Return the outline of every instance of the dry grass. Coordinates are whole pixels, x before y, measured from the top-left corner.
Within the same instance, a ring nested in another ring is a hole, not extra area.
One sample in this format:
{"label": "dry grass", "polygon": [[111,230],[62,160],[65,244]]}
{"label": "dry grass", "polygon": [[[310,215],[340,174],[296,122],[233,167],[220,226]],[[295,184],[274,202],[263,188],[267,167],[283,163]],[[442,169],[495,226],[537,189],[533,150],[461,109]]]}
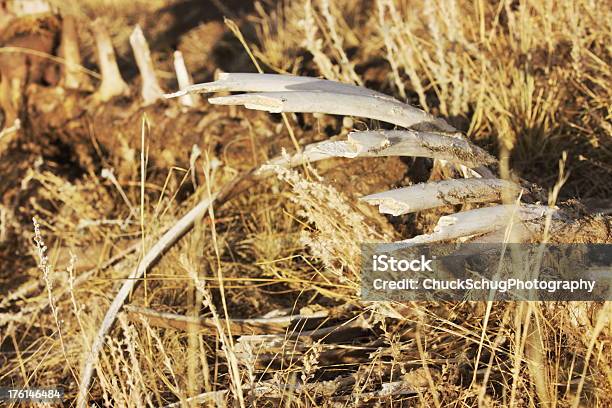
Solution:
{"label": "dry grass", "polygon": [[[511,168],[522,177],[550,188],[555,182],[556,164],[563,151],[570,152],[569,163],[572,173],[563,193],[563,197],[606,198],[610,196],[610,183],[600,182],[611,177],[612,145],[611,107],[612,87],[610,36],[612,11],[606,1],[569,1],[560,3],[549,1],[501,2],[448,0],[437,2],[415,2],[380,0],[350,2],[336,1],[280,2],[273,11],[256,20],[259,40],[258,56],[272,69],[281,72],[310,72],[346,82],[362,82],[409,100],[436,114],[447,117],[476,141],[500,151],[502,157],[511,155]],[[336,31],[342,31],[343,43],[334,40]]]}
{"label": "dry grass", "polygon": [[[283,170],[214,208],[144,276],[128,303],[168,314],[157,320],[143,313],[122,312],[100,355],[89,400],[101,406],[282,406],[291,407],[344,406],[571,407],[612,406],[611,304],[563,303],[362,303],[359,298],[359,241],[395,239],[398,234],[385,219],[355,203],[355,190],[340,191],[311,169]],[[603,1],[553,1],[503,2],[466,1],[422,2],[324,0],[282,3],[258,8],[250,18],[258,37],[253,54],[269,68],[280,72],[309,73],[386,90],[456,122],[475,140],[510,158],[510,167],[520,176],[551,188],[558,184],[558,160],[567,149],[570,173],[560,197],[610,198],[611,131],[610,42],[612,11]],[[20,283],[4,282],[10,290],[0,301],[0,385],[62,385],[71,403],[77,396],[79,371],[100,323],[121,283],[159,236],[202,197],[229,181],[240,171],[226,162],[211,173],[212,150],[193,160],[191,169],[156,169],[156,178],[147,173],[146,134],[142,150],[121,157],[121,151],[108,153],[134,177],[113,183],[90,174],[74,179],[33,168],[22,182],[40,185],[39,195],[32,199],[37,221],[25,235],[37,244],[28,250],[37,265],[21,271]],[[293,325],[240,323],[237,319],[269,315],[300,314],[303,320]],[[269,145],[290,145],[286,127],[265,118],[255,125],[271,135]],[[297,137],[325,137],[326,119],[300,118],[312,127],[298,125],[290,116]],[[249,162],[269,157],[270,146],[252,143],[242,159]],[[0,231],[13,223],[10,210],[0,207]],[[237,114],[245,134],[252,136],[252,116]],[[198,180],[193,196],[184,199],[179,191],[192,180]],[[186,317],[193,319],[180,329],[171,322]],[[316,330],[334,326],[329,333]]]}

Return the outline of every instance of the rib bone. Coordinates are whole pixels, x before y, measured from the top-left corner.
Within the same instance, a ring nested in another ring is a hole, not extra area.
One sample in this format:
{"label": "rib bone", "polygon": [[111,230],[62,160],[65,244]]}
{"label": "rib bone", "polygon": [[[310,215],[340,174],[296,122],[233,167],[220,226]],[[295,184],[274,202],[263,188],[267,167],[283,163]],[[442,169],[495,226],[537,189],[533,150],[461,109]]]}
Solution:
{"label": "rib bone", "polygon": [[555,213],[557,209],[538,205],[499,205],[466,211],[440,217],[433,233],[418,236],[399,242],[409,244],[421,244],[452,240],[469,236],[493,233],[494,235],[483,240],[473,242],[503,242],[505,230],[509,223],[514,222],[513,232],[516,232],[515,239],[520,241],[526,239],[529,234],[529,229],[525,222],[544,218],[551,212]]}
{"label": "rib bone", "polygon": [[61,47],[62,55],[65,61],[63,84],[65,88],[72,89],[87,89],[91,86],[86,75],[79,68],[81,64],[81,59],[79,49],[76,22],[74,16],[64,16],[62,23],[62,32]]}
{"label": "rib bone", "polygon": [[98,59],[102,77],[102,81],[96,95],[99,100],[104,102],[109,100],[114,97],[129,94],[129,88],[121,76],[120,72],[117,65],[115,54],[110,37],[104,25],[100,19],[93,21],[92,28],[98,53]]}
{"label": "rib bone", "polygon": [[164,95],[168,98],[180,96],[189,93],[197,93],[227,91],[235,92],[239,91],[252,93],[222,97],[210,98],[209,102],[213,104],[232,105],[243,105],[248,108],[267,111],[275,113],[286,112],[322,113],[364,117],[383,121],[404,127],[419,126],[425,128],[432,128],[446,132],[456,132],[456,130],[442,119],[437,118],[419,109],[403,103],[389,96],[360,87],[337,82],[306,77],[265,74],[222,74],[221,79],[215,82],[198,84],[177,93]]}
{"label": "rib bone", "polygon": [[[181,52],[177,50],[174,53],[174,66],[177,77],[178,84],[180,89],[185,89],[189,88],[192,84],[191,78],[186,67],[184,59]],[[179,96],[179,103],[184,106],[191,107],[195,106],[197,103],[196,95],[187,93]]]}
{"label": "rib bone", "polygon": [[163,97],[163,92],[158,83],[150,53],[149,47],[147,43],[142,30],[138,24],[130,36],[129,40],[134,53],[138,68],[140,72],[142,80],[142,95],[145,105],[148,105]]}
{"label": "rib bone", "polygon": [[350,84],[310,77],[273,74],[241,73],[221,73],[217,81],[192,85],[175,93],[165,95],[166,98],[172,98],[188,94],[208,93],[217,92],[271,92],[294,91],[318,91],[375,97],[388,100],[395,101],[391,96],[368,89]]}
{"label": "rib bone", "polygon": [[518,222],[520,223],[513,224],[509,232],[505,227],[498,230],[481,234],[477,234],[470,236],[465,236],[466,240],[471,243],[480,244],[518,243],[526,242],[539,233],[544,224],[542,223],[535,224],[530,222],[528,227],[526,222]]}
{"label": "rib bone", "polygon": [[502,191],[517,195],[521,188],[513,183],[499,179],[472,179],[455,179],[419,184],[407,187],[369,195],[361,198],[361,200],[373,205],[379,205],[379,212],[396,216],[404,214],[442,206],[469,203],[481,203],[501,200]]}
{"label": "rib bone", "polygon": [[352,158],[361,157],[405,156],[426,157],[443,160],[472,167],[493,163],[495,159],[482,149],[463,139],[431,133],[407,130],[405,131],[373,131],[353,132],[349,133],[347,141],[325,141],[308,145],[303,151],[289,157],[283,156],[274,159],[268,164],[294,167],[306,162],[313,162],[329,158],[338,157]]}
{"label": "rib bone", "polygon": [[356,116],[379,120],[407,128],[414,127],[424,130],[438,130],[446,132],[455,132],[455,130],[443,120],[434,117],[419,109],[398,101],[369,96],[357,95],[319,91],[297,91],[293,92],[270,92],[243,94],[210,98],[209,103],[223,105],[242,105],[249,109],[261,110],[273,113],[290,112],[334,114],[348,116]]}

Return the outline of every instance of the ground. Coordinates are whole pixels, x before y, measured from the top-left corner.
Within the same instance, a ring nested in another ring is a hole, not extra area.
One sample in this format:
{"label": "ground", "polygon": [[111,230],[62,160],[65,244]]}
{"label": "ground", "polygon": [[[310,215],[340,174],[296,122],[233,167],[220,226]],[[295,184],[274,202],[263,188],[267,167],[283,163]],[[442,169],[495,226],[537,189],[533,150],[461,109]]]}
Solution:
{"label": "ground", "polygon": [[[84,67],[97,72],[95,49],[88,25],[99,16],[109,29],[130,94],[101,104],[90,90],[65,90],[61,82],[62,64],[58,60],[9,51],[6,47],[27,47],[57,56],[62,19],[54,14],[19,20],[0,36],[0,71],[4,85],[18,71],[22,89],[17,112],[14,100],[2,102],[4,128],[18,115],[21,129],[0,135],[0,386],[62,385],[68,406],[76,402],[80,370],[104,315],[124,280],[156,241],[201,199],[239,177],[246,178],[217,202],[142,278],[107,336],[87,400],[101,406],[231,405],[254,406],[607,406],[611,405],[609,303],[362,302],[359,292],[359,242],[399,240],[432,231],[438,217],[470,207],[452,206],[391,218],[358,201],[360,196],[452,175],[438,163],[422,158],[333,159],[259,179],[247,176],[252,169],[294,147],[291,133],[300,145],[344,136],[352,129],[389,128],[387,124],[356,118],[306,114],[281,115],[207,104],[203,96],[196,108],[185,108],[172,99],[143,107],[139,87],[141,81],[127,39],[135,23],[143,27],[163,90],[176,90],[171,53],[180,49],[195,81],[211,81],[219,71],[256,72],[249,51],[266,72],[295,73],[360,84],[399,97],[447,120],[501,161],[494,170],[531,188],[530,202],[546,202],[559,182],[559,160],[570,173],[555,200],[581,222],[551,234],[559,242],[611,242],[612,143],[609,33],[612,10],[605,2],[515,2],[453,1],[411,6],[395,1],[204,2],[188,1],[120,2],[89,0],[76,7],[56,4],[60,13],[77,16]],[[245,46],[222,18],[231,17],[245,37]]]}

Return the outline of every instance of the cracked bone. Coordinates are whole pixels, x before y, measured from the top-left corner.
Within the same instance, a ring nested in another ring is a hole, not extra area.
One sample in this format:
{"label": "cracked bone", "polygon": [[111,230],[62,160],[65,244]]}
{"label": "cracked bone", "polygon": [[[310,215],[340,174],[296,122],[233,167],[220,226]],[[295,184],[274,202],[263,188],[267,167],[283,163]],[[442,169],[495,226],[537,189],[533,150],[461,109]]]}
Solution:
{"label": "cracked bone", "polygon": [[268,164],[293,167],[306,162],[314,162],[330,158],[339,157],[349,158],[368,157],[402,156],[425,157],[442,160],[471,167],[475,167],[496,162],[496,160],[484,150],[463,139],[431,133],[408,130],[404,131],[386,131],[356,131],[349,133],[346,141],[324,141],[307,145],[304,150],[291,156],[284,155],[271,160]]}
{"label": "cracked bone", "polygon": [[432,130],[431,128],[446,132],[455,132],[454,128],[447,124],[444,120],[436,118],[419,109],[395,100],[381,98],[377,97],[320,91],[286,91],[284,92],[263,92],[225,96],[209,98],[209,103],[220,105],[241,105],[249,109],[261,110],[273,113],[289,112],[300,113],[317,113],[363,117],[378,120],[407,128],[416,127],[422,130]]}
{"label": "cracked bone", "polygon": [[129,88],[121,76],[117,63],[115,54],[111,39],[103,23],[100,19],[96,19],[92,25],[92,29],[96,44],[100,69],[102,77],[101,83],[96,93],[96,98],[103,102],[107,101],[114,97],[129,94]]}
{"label": "cracked bone", "polygon": [[61,54],[65,61],[63,84],[65,88],[72,89],[89,89],[91,85],[85,73],[80,69],[81,63],[81,58],[79,49],[77,29],[76,19],[72,16],[64,16],[62,23],[61,46]]}
{"label": "cracked bone", "polygon": [[360,200],[372,205],[378,205],[380,213],[396,216],[404,214],[442,206],[470,203],[482,203],[502,200],[502,191],[511,194],[516,194],[520,193],[520,187],[513,183],[499,179],[481,179],[472,178],[468,179],[455,179],[424,183],[361,197]]}
{"label": "cracked bone", "polygon": [[[174,66],[177,78],[179,89],[188,89],[192,85],[192,81],[186,66],[183,56],[181,52],[177,50],[173,53],[174,59]],[[179,96],[178,98],[181,105],[189,107],[194,107],[197,103],[197,95],[190,93],[186,93]]]}
{"label": "cracked bone", "polygon": [[150,50],[141,27],[137,24],[129,38],[129,41],[134,53],[138,68],[140,72],[142,80],[142,88],[141,93],[145,105],[149,105],[162,98],[164,94],[158,83],[153,64],[150,53]]}
{"label": "cracked bone", "polygon": [[527,205],[523,204],[519,206],[510,204],[511,205],[499,205],[466,211],[440,217],[434,229],[433,233],[421,235],[398,242],[398,244],[423,244],[444,241],[449,241],[469,236],[489,234],[471,242],[487,243],[486,242],[500,243],[504,241],[505,229],[509,224],[513,223],[509,242],[520,242],[526,240],[531,233],[530,222],[537,222],[544,219],[550,213],[555,213],[557,209],[539,205]]}

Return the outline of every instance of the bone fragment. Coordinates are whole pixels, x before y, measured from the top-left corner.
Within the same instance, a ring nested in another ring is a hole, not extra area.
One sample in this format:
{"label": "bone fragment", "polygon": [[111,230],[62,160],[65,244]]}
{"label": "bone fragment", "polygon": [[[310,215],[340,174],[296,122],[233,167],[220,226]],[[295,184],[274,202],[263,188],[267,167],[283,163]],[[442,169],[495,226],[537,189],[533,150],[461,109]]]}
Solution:
{"label": "bone fragment", "polygon": [[271,92],[294,91],[320,91],[355,95],[370,96],[390,100],[396,100],[390,96],[365,88],[350,84],[304,76],[298,76],[274,74],[240,73],[220,73],[217,81],[206,83],[196,84],[172,94],[166,94],[165,97],[170,98],[177,97],[186,94],[221,92]]}
{"label": "bone fragment", "polygon": [[435,182],[422,183],[407,187],[369,195],[360,199],[367,203],[379,206],[379,212],[396,216],[404,214],[442,206],[470,203],[483,203],[501,200],[503,190],[511,194],[519,194],[520,187],[510,182],[499,179],[471,179],[454,179]]}
{"label": "bone fragment", "polygon": [[89,387],[94,373],[94,369],[100,352],[104,345],[105,339],[125,301],[132,291],[139,279],[145,272],[158,258],[168,248],[180,237],[193,226],[194,221],[205,215],[209,207],[215,199],[217,195],[203,199],[186,214],[151,247],[125,281],[110,306],[102,322],[94,339],[81,371],[79,391],[76,406],[80,408],[85,408],[87,405]]}
{"label": "bone fragment", "polygon": [[[178,84],[180,89],[187,89],[192,85],[192,81],[186,66],[183,56],[181,52],[177,50],[174,53],[174,66],[177,77]],[[187,93],[178,97],[180,104],[187,107],[194,107],[197,103],[198,98],[196,94]]]}
{"label": "bone fragment", "polygon": [[85,73],[80,69],[81,65],[81,58],[79,48],[76,19],[72,16],[67,15],[63,17],[62,25],[61,53],[65,62],[63,84],[66,89],[90,89],[91,86]]}
{"label": "bone fragment", "polygon": [[92,27],[97,49],[99,65],[102,77],[102,81],[96,93],[96,98],[104,103],[114,97],[129,94],[129,88],[121,76],[117,63],[116,58],[111,39],[102,21],[98,19],[93,22]]}
{"label": "bone fragment", "polygon": [[[486,244],[513,243],[523,243],[528,241],[539,233],[540,228],[539,227],[544,225],[543,219],[541,223],[529,223],[529,228],[524,221],[517,220],[510,228],[504,227],[495,231],[485,233],[481,235],[459,237],[458,239],[467,241],[471,243]],[[534,228],[535,225],[539,228]]]}
{"label": "bone fragment", "polygon": [[456,132],[456,130],[442,119],[437,118],[419,109],[403,103],[389,96],[357,86],[337,82],[306,77],[266,74],[226,74],[221,74],[219,81],[209,83],[198,84],[177,93],[164,95],[168,98],[180,96],[189,93],[197,93],[227,91],[236,92],[256,92],[252,93],[212,98],[208,101],[213,104],[232,105],[243,105],[248,108],[267,111],[275,113],[286,112],[322,113],[364,117],[383,121],[405,127],[417,126],[421,129],[429,128],[446,132]]}
{"label": "bone fragment", "polygon": [[421,235],[398,242],[408,244],[422,244],[453,240],[463,237],[486,234],[484,238],[477,239],[470,242],[485,243],[503,243],[506,229],[512,222],[512,233],[508,242],[521,242],[527,239],[531,232],[528,224],[541,222],[550,212],[555,213],[557,209],[539,205],[522,205],[518,206],[514,205],[500,205],[470,210],[440,217],[433,233]]}
{"label": "bone fragment", "polygon": [[144,105],[149,105],[162,98],[164,94],[158,83],[151,57],[149,47],[142,31],[141,27],[137,25],[130,36],[129,41],[134,53],[138,68],[140,72],[142,80],[142,85],[141,94],[144,101]]}
{"label": "bone fragment", "polygon": [[286,112],[319,113],[363,117],[378,120],[407,128],[414,127],[420,130],[437,130],[447,132],[456,131],[442,119],[436,118],[419,109],[395,100],[386,99],[376,97],[329,92],[309,91],[297,91],[295,92],[267,92],[215,97],[209,99],[210,104],[229,105],[242,105],[249,109],[261,110],[276,113]]}
{"label": "bone fragment", "polygon": [[314,162],[325,159],[337,157],[353,158],[362,157],[404,156],[425,157],[443,160],[472,167],[493,163],[495,159],[485,151],[463,139],[426,132],[419,132],[410,130],[398,131],[372,131],[350,132],[346,141],[324,141],[306,146],[304,150],[292,156],[281,156],[271,160],[268,164],[292,167],[300,165],[305,162]]}
{"label": "bone fragment", "polygon": [[195,222],[206,214],[210,206],[216,201],[223,201],[239,182],[245,179],[252,172],[248,172],[243,175],[239,175],[224,185],[219,193],[214,193],[210,196],[204,198],[194,207],[181,218],[157,240],[153,246],[145,253],[136,267],[124,282],[109,307],[87,354],[81,371],[76,406],[80,408],[87,407],[89,387],[94,373],[94,369],[100,352],[104,345],[106,336],[110,330],[125,302],[142,276],[154,263],[159,257],[181,237],[192,228]]}

